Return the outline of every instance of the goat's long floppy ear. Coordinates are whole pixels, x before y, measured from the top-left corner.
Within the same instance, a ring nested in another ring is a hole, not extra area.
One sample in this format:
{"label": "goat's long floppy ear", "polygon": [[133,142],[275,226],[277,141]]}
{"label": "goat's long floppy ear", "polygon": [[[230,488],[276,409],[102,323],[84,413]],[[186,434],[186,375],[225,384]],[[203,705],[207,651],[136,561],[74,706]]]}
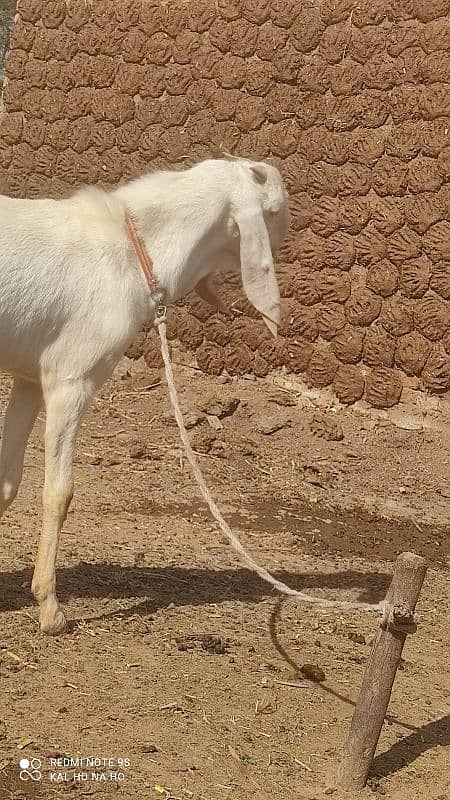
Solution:
{"label": "goat's long floppy ear", "polygon": [[280,295],[275,273],[269,236],[264,219],[261,205],[255,197],[254,203],[250,206],[235,211],[234,218],[240,232],[240,257],[243,286],[248,299],[252,304],[262,315],[265,323],[275,338],[280,320]]}

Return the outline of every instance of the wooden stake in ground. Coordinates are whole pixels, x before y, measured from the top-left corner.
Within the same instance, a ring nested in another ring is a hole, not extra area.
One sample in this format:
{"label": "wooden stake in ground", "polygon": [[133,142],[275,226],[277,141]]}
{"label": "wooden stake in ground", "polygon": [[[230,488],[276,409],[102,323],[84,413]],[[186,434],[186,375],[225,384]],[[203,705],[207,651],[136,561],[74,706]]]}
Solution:
{"label": "wooden stake in ground", "polygon": [[405,552],[399,555],[395,564],[392,581],[387,594],[388,612],[387,617],[381,623],[364,676],[360,694],[353,716],[349,735],[339,769],[338,780],[341,787],[348,790],[360,789],[364,787],[370,769],[389,702],[392,689],[407,634],[416,631],[413,615],[427,569],[426,559],[412,553]]}

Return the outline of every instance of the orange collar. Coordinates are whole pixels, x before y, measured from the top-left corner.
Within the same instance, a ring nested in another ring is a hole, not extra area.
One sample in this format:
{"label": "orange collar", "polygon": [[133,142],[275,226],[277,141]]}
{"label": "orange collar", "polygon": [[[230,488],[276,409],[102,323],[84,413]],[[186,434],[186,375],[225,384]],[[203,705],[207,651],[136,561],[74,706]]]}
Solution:
{"label": "orange collar", "polygon": [[153,271],[153,263],[146,249],[146,248],[137,231],[133,221],[130,216],[126,213],[125,220],[128,234],[136,254],[139,263],[152,295],[160,291],[158,284]]}

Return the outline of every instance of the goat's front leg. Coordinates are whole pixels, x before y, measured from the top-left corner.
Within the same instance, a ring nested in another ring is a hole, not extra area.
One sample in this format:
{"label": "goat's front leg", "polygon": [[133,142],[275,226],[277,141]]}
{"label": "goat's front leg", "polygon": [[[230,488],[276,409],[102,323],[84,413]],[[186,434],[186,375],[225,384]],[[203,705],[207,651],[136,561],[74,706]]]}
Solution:
{"label": "goat's front leg", "polygon": [[66,621],[56,596],[56,582],[55,569],[60,533],[66,517],[73,494],[73,457],[77,435],[83,414],[89,404],[91,393],[83,381],[71,382],[43,386],[46,411],[45,451],[45,480],[43,494],[43,526],[39,543],[32,585],[32,591],[40,607],[40,627],[44,633],[56,635],[64,629]]}
{"label": "goat's front leg", "polygon": [[0,517],[16,496],[22,476],[24,456],[27,442],[42,402],[41,386],[15,377],[4,420],[0,461]]}

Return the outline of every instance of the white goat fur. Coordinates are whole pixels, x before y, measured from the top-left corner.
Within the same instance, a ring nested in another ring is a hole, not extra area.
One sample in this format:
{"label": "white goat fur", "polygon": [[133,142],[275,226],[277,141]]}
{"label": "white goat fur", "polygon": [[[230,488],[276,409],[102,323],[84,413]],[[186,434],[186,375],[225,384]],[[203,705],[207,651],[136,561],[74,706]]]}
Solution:
{"label": "white goat fur", "polygon": [[274,334],[279,320],[279,295],[271,256],[281,243],[289,223],[286,193],[278,170],[260,162],[207,160],[183,172],[157,172],[123,185],[110,194],[94,188],[83,189],[67,200],[17,200],[0,195],[0,368],[13,376],[14,382],[4,421],[0,462],[0,516],[14,499],[20,483],[27,440],[43,401],[46,412],[43,523],[31,589],[40,606],[41,630],[56,635],[66,624],[56,596],[55,568],[59,537],[73,493],[72,460],[80,422],[96,390],[102,385],[138,332],[153,318],[158,298],[152,297],[126,232],[124,214],[129,213],[154,263],[154,273],[167,304],[178,299],[219,270],[241,270],[244,288]]}

